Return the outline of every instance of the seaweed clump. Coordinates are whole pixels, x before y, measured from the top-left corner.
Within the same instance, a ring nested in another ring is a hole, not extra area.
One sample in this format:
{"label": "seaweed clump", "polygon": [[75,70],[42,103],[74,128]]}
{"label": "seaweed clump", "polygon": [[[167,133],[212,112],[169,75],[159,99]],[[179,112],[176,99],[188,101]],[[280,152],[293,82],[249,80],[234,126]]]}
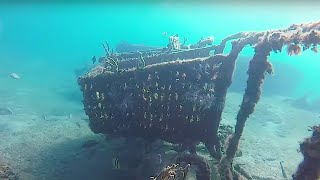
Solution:
{"label": "seaweed clump", "polygon": [[320,125],[318,125],[313,127],[309,130],[313,131],[311,137],[307,138],[301,143],[300,144],[300,151],[304,157],[303,161],[302,161],[298,167],[297,171],[293,176],[293,180],[318,180],[320,177]]}

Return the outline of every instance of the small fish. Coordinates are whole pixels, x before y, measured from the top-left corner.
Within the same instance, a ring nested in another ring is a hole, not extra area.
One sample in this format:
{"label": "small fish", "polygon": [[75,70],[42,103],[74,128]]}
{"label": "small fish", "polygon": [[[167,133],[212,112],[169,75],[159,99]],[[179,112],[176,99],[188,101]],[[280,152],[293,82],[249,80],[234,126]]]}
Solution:
{"label": "small fish", "polygon": [[21,77],[15,73],[11,73],[10,76],[11,77],[14,79],[21,79]]}
{"label": "small fish", "polygon": [[112,161],[113,169],[120,169],[120,163],[118,158],[117,157],[113,157],[115,158],[112,158]]}
{"label": "small fish", "polygon": [[167,32],[163,32],[162,34],[163,36],[167,36]]}
{"label": "small fish", "polygon": [[91,58],[93,65],[95,63],[97,59],[96,60],[96,56],[93,56],[92,59]]}

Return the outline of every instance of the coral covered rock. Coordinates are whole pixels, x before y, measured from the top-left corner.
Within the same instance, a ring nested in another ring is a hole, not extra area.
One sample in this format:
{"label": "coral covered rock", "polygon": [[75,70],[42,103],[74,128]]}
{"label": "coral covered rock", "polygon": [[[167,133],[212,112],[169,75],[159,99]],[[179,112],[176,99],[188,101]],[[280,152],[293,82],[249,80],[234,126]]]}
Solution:
{"label": "coral covered rock", "polygon": [[303,161],[300,164],[298,168],[296,173],[293,175],[293,179],[296,180],[318,180],[320,177],[320,125],[319,125],[312,127],[313,134],[310,138],[306,138],[300,145],[300,150],[304,157]]}

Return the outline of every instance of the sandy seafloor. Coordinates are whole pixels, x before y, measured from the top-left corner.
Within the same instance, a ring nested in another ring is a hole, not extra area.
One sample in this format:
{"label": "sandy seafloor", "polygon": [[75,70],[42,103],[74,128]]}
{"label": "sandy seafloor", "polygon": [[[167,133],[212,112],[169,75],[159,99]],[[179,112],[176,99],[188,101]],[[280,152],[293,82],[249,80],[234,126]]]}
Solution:
{"label": "sandy seafloor", "polygon": [[[90,179],[94,180],[109,179],[112,155],[110,151],[111,147],[102,135],[93,134],[88,127],[87,118],[83,111],[81,102],[75,103],[66,98],[55,97],[55,93],[50,90],[37,89],[24,88],[6,89],[1,90],[1,95],[0,107],[8,107],[14,114],[0,116],[0,162],[6,163],[12,167],[15,172],[19,174],[21,180],[75,179],[80,180]],[[255,112],[248,120],[241,143],[241,148],[243,156],[236,158],[236,163],[244,164],[243,167],[254,179],[273,180],[283,179],[279,162],[282,161],[288,177],[295,170],[302,157],[297,150],[299,146],[298,142],[310,135],[306,128],[319,122],[319,113],[297,109],[283,102],[284,97],[263,96],[257,107]],[[235,116],[243,94],[229,92],[223,116],[223,122],[229,124],[235,124]],[[97,139],[100,143],[95,148],[82,148],[82,144],[89,139]],[[52,107],[57,108],[51,111]]]}

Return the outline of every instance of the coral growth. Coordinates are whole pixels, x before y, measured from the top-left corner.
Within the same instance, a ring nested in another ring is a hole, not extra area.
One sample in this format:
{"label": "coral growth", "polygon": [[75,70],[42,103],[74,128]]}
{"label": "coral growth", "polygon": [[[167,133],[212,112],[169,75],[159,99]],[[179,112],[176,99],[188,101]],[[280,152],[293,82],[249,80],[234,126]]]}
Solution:
{"label": "coral growth", "polygon": [[185,180],[186,177],[189,171],[190,164],[188,164],[184,167],[182,167],[178,164],[172,164],[166,167],[159,173],[157,177],[150,177],[150,180]]}
{"label": "coral growth", "polygon": [[186,154],[188,153],[180,155],[176,159],[176,161],[181,164],[190,164],[191,166],[196,168],[196,176],[197,180],[211,180],[211,169],[209,164],[207,160],[204,158],[198,155],[194,154]]}
{"label": "coral growth", "polygon": [[227,142],[229,138],[233,133],[233,127],[229,125],[221,124],[220,125],[218,131],[218,136],[221,146],[222,144],[221,152],[224,153],[226,152],[226,148]]}
{"label": "coral growth", "polygon": [[244,129],[245,123],[247,119],[254,111],[256,105],[260,98],[264,78],[266,73],[272,73],[272,67],[267,58],[272,50],[276,52],[281,51],[283,46],[288,45],[288,55],[298,54],[302,51],[300,45],[304,47],[304,51],[313,45],[314,46],[320,43],[320,22],[313,23],[292,26],[288,29],[255,33],[239,33],[228,37],[222,41],[216,53],[222,53],[227,41],[233,39],[238,39],[232,43],[233,48],[236,46],[241,49],[246,45],[250,45],[254,47],[255,51],[255,55],[250,62],[248,73],[249,75],[245,92],[241,106],[237,116],[237,121],[234,134],[230,139],[228,144],[227,153],[220,162],[220,175],[222,179],[233,179],[232,163],[238,148],[240,138]]}
{"label": "coral growth", "polygon": [[317,46],[313,46],[311,49],[314,53],[318,53],[318,47]]}
{"label": "coral growth", "polygon": [[186,102],[189,102],[195,105],[198,105],[202,111],[203,110],[210,109],[215,102],[215,99],[214,94],[212,88],[205,89],[200,87],[201,86],[194,85],[191,89],[184,94],[184,96],[183,96]]}
{"label": "coral growth", "polygon": [[290,56],[293,55],[299,55],[301,52],[301,47],[297,44],[289,44],[287,48],[287,51]]}
{"label": "coral growth", "polygon": [[298,168],[296,173],[293,175],[293,179],[296,180],[318,180],[320,177],[320,125],[318,125],[311,128],[313,132],[311,137],[310,138],[306,138],[300,145],[300,150],[302,154],[304,157],[303,161],[301,162]]}
{"label": "coral growth", "polygon": [[166,167],[159,173],[157,177],[151,177],[152,180],[185,180],[190,169],[190,168],[194,167],[196,170],[196,179],[199,180],[211,180],[211,170],[209,164],[206,160],[206,159],[198,155],[194,154],[182,153],[184,154],[180,154],[176,159],[175,157],[175,162],[170,165]]}
{"label": "coral growth", "polygon": [[[187,140],[193,143],[200,141],[204,143],[211,156],[220,161],[218,167],[221,179],[233,179],[239,176],[233,171],[233,163],[245,125],[247,119],[254,111],[256,105],[260,99],[262,88],[266,74],[273,73],[272,65],[268,60],[271,51],[281,52],[283,47],[287,47],[287,54],[292,55],[297,55],[310,48],[313,52],[318,52],[317,47],[320,42],[320,22],[315,22],[297,25],[293,25],[286,29],[261,32],[242,32],[226,37],[219,45],[195,49],[181,50],[178,36],[171,36],[171,52],[154,51],[150,52],[117,55],[110,51],[108,45],[104,45],[107,55],[105,66],[115,70],[104,71],[95,69],[95,73],[89,73],[85,76],[80,78],[79,83],[82,87],[86,112],[90,118],[90,128],[97,133],[108,133],[153,138],[159,138],[176,144],[183,143]],[[232,82],[235,65],[240,52],[247,44],[254,48],[255,53],[249,64],[247,85],[238,114],[234,134],[228,138],[226,153],[222,156],[218,133],[223,108],[228,89]],[[301,150],[304,156],[304,160],[295,176],[297,180],[304,179],[311,180],[319,176],[319,145],[319,125],[313,129],[313,136],[305,140],[301,145]],[[168,179],[178,177],[183,179],[188,168],[175,164],[166,168],[155,179]],[[126,97],[127,93],[122,88],[129,82],[134,84],[134,101]],[[128,117],[115,117],[117,113],[112,112],[120,109],[125,112],[134,108],[132,113],[127,113],[129,119],[134,119],[130,123],[121,120]],[[92,100],[98,90],[106,94],[109,105],[104,106],[99,103],[101,99],[99,94]],[[226,45],[231,39],[231,52],[227,55],[222,55]],[[210,50],[215,50],[215,55],[209,56]],[[120,68],[127,69],[120,72]],[[115,94],[122,94],[119,96],[112,96]],[[203,179],[209,178],[206,175]]]}

